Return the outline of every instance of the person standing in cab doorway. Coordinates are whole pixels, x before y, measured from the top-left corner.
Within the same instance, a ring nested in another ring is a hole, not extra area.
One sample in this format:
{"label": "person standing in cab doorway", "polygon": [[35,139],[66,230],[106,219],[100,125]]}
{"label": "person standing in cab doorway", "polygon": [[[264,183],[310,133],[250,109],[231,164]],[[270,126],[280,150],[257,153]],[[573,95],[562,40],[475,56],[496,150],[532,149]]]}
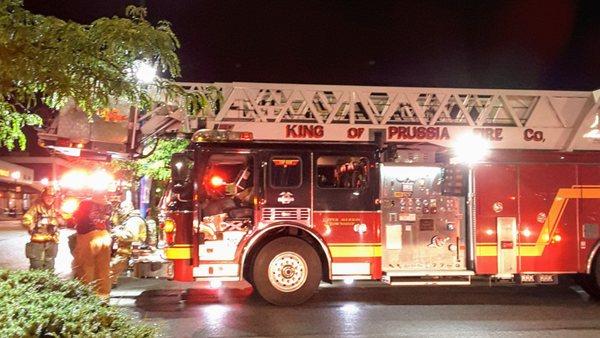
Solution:
{"label": "person standing in cab doorway", "polygon": [[58,250],[59,233],[58,228],[66,225],[65,221],[55,205],[56,195],[56,190],[52,187],[46,187],[42,192],[40,197],[23,216],[22,224],[28,231],[31,236],[30,242],[26,244],[26,256],[30,261],[30,269],[44,269],[53,271]]}
{"label": "person standing in cab doorway", "polygon": [[91,199],[87,199],[82,201],[73,216],[75,227],[77,233],[76,242],[74,250],[74,273],[75,277],[85,283],[92,285],[97,293],[101,298],[108,299],[110,294],[111,287],[109,275],[110,268],[111,248],[111,237],[109,231],[108,221],[110,214],[110,209],[106,202],[105,195],[100,193],[94,193]]}

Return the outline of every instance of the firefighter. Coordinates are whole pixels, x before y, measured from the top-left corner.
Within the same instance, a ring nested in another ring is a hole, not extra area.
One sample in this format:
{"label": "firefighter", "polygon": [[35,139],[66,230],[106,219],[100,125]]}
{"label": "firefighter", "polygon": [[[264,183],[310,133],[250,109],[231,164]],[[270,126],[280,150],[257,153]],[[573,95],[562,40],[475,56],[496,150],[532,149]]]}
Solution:
{"label": "firefighter", "polygon": [[129,261],[132,255],[132,251],[134,242],[141,243],[145,243],[147,235],[146,222],[141,216],[139,211],[135,209],[130,201],[123,201],[120,206],[120,212],[122,223],[112,229],[112,236],[116,241],[117,247],[116,251],[111,259],[110,264],[111,281],[113,286],[117,284],[118,278],[129,266]]}
{"label": "firefighter", "polygon": [[97,294],[102,298],[106,299],[109,297],[111,285],[109,275],[109,270],[111,254],[111,240],[108,222],[110,211],[103,194],[95,193],[92,198],[82,201],[73,216],[77,233],[75,247],[73,252],[74,256],[73,264],[75,277],[84,282],[93,286]]}
{"label": "firefighter", "polygon": [[23,216],[22,224],[28,231],[31,236],[30,242],[26,244],[26,256],[30,261],[30,269],[45,269],[53,271],[58,250],[58,244],[59,238],[58,227],[66,225],[64,219],[55,205],[56,197],[56,190],[52,187],[47,187],[42,192],[40,197]]}

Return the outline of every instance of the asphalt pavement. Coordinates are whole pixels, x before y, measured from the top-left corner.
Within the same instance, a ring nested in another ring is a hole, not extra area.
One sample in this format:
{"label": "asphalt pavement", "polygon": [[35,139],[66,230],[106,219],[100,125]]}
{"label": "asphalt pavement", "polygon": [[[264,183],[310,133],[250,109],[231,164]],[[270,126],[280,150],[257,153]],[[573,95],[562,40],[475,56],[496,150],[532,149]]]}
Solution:
{"label": "asphalt pavement", "polygon": [[[517,287],[508,286],[434,287],[389,287],[375,282],[365,282],[350,286],[341,283],[331,286],[324,284],[310,301],[300,306],[290,307],[275,307],[251,294],[252,290],[247,283],[226,283],[220,289],[210,289],[206,283],[184,283],[153,279],[138,279],[124,277],[117,288],[111,292],[111,303],[124,309],[145,322],[156,325],[164,337],[342,337],[355,336],[480,337],[600,337],[600,303],[592,300],[579,288],[566,281],[557,286]],[[0,222],[0,268],[27,269],[27,262],[23,253],[27,235],[17,222]],[[57,273],[66,279],[70,274],[70,257],[65,237],[60,248]]]}

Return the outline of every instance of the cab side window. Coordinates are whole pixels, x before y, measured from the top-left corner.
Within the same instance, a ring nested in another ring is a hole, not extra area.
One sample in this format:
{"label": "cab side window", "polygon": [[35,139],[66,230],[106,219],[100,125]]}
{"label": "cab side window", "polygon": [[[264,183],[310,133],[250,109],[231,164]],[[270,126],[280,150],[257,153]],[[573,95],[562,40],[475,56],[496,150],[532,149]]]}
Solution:
{"label": "cab side window", "polygon": [[317,171],[317,186],[320,188],[330,188],[349,189],[364,188],[368,182],[368,175],[369,163],[367,158],[363,157],[337,156],[319,156],[316,163]]}
{"label": "cab side window", "polygon": [[313,163],[314,183],[313,190],[315,210],[340,211],[367,211],[377,210],[378,206],[374,203],[378,195],[377,172],[373,166],[374,160],[371,153],[365,152],[353,152],[335,154],[315,152]]}

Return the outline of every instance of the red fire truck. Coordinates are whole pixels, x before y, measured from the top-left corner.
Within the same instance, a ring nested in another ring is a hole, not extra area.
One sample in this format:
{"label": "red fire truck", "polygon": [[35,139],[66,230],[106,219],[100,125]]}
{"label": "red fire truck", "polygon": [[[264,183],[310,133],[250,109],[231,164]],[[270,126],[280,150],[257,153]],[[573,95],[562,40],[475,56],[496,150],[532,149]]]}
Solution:
{"label": "red fire truck", "polygon": [[[600,160],[599,91],[587,92],[475,89],[413,88],[233,83],[217,84],[224,97],[204,120],[206,129],[195,131],[189,151],[173,155],[173,199],[165,228],[173,239],[165,254],[174,262],[175,280],[229,281],[246,280],[269,302],[282,305],[300,304],[310,298],[322,281],[376,280],[392,285],[468,285],[475,279],[526,284],[556,283],[559,275],[573,275],[588,293],[600,298]],[[150,121],[153,114],[170,124],[179,116],[186,132],[194,132],[196,119],[173,111],[143,115],[139,121]],[[139,128],[138,140],[150,136],[153,130],[166,130],[173,127],[149,122]],[[190,90],[201,90],[202,84],[188,84]]]}
{"label": "red fire truck", "polygon": [[188,153],[173,155],[173,185],[177,199],[169,220],[176,235],[166,255],[174,261],[177,280],[225,281],[246,279],[267,302],[283,305],[298,304],[310,298],[322,281],[378,280],[391,285],[469,285],[475,277],[518,284],[556,283],[559,275],[574,275],[589,294],[600,297],[600,162],[598,137],[598,92],[575,92],[324,86],[259,84],[234,84],[224,89],[225,102],[207,121],[208,129],[195,132]]}

